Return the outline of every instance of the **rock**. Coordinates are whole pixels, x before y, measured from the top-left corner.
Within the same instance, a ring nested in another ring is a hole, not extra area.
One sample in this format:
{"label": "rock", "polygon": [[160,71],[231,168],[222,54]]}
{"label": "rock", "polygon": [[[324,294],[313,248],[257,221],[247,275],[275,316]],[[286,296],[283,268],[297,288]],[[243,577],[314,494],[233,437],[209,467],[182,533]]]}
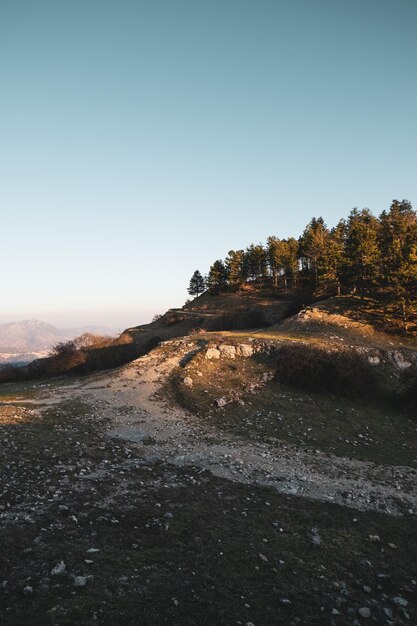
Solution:
{"label": "rock", "polygon": [[264,562],[268,562],[268,558],[264,555],[260,553],[259,556],[260,559]]}
{"label": "rock", "polygon": [[240,344],[238,347],[238,351],[241,356],[245,357],[249,357],[253,355],[253,348],[251,345],[245,344]]}
{"label": "rock", "polygon": [[33,587],[32,587],[28,585],[24,587],[23,592],[26,595],[32,595],[33,593]]}
{"label": "rock", "polygon": [[82,587],[86,586],[87,580],[88,579],[84,576],[75,576],[73,580],[73,583],[74,587]]}
{"label": "rock", "polygon": [[391,352],[391,358],[394,363],[394,364],[398,369],[403,370],[408,368],[411,367],[412,363],[406,359],[404,355],[398,350]]}
{"label": "rock", "polygon": [[371,612],[370,609],[366,607],[363,607],[358,610],[359,615],[364,618],[368,618],[371,616]]}
{"label": "rock", "polygon": [[220,397],[215,400],[215,404],[220,408],[223,408],[227,403],[226,399],[224,397]]}
{"label": "rock", "polygon": [[289,605],[293,603],[287,598],[282,598],[281,597],[280,602],[285,605]]}
{"label": "rock", "polygon": [[93,548],[91,548],[86,551],[89,554],[95,553],[99,552],[99,549]]}
{"label": "rock", "polygon": [[215,359],[219,359],[220,357],[220,352],[218,349],[214,348],[208,348],[206,352],[205,358],[209,360]]}
{"label": "rock", "polygon": [[408,601],[400,596],[397,596],[393,598],[393,601],[397,606],[406,607],[408,606]]}
{"label": "rock", "polygon": [[66,571],[66,566],[64,562],[62,561],[61,560],[51,571],[51,576],[61,575],[65,573]]}
{"label": "rock", "polygon": [[223,344],[219,346],[219,350],[222,357],[234,359],[236,355],[236,350],[235,346]]}
{"label": "rock", "polygon": [[333,608],[332,611],[332,615],[340,615],[340,612],[335,608]]}
{"label": "rock", "polygon": [[182,382],[183,382],[184,386],[191,388],[193,387],[193,382],[192,378],[188,376],[189,377],[185,377]]}
{"label": "rock", "polygon": [[321,538],[317,531],[313,531],[312,536],[312,543],[315,545],[321,545]]}

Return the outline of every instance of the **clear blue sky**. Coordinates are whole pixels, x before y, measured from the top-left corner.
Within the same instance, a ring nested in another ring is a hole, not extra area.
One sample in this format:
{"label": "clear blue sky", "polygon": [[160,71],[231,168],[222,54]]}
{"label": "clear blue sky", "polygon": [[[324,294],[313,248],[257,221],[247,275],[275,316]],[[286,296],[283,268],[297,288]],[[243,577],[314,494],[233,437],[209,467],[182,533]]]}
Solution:
{"label": "clear blue sky", "polygon": [[392,198],[407,198],[417,206],[417,0],[1,0],[0,5],[0,110],[1,302],[0,321],[37,317],[62,325],[93,323],[124,326],[148,320],[153,314],[184,303],[189,279],[195,268],[206,272],[211,262],[233,249],[266,239],[267,235],[298,236],[312,215],[322,215],[330,226],[356,206],[368,207],[377,213],[389,207]]}

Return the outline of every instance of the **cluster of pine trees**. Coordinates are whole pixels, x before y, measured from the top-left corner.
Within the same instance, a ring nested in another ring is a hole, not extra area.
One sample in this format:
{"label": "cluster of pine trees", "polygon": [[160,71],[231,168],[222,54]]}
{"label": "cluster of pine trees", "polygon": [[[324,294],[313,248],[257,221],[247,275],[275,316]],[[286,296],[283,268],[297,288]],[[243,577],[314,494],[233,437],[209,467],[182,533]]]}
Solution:
{"label": "cluster of pine trees", "polygon": [[248,282],[258,281],[261,285],[271,281],[275,291],[295,289],[300,285],[311,285],[316,292],[372,294],[376,292],[384,293],[398,309],[406,323],[415,312],[417,297],[417,214],[407,200],[393,200],[389,211],[383,211],[377,219],[368,209],[353,209],[347,219],[341,219],[334,228],[329,230],[321,217],[312,219],[299,238],[280,239],[274,236],[269,237],[266,244],[252,244],[244,250],[231,250],[224,260],[215,260],[205,278],[197,269],[191,279],[188,291],[190,295],[197,296],[207,289],[214,293],[227,286],[238,289]]}

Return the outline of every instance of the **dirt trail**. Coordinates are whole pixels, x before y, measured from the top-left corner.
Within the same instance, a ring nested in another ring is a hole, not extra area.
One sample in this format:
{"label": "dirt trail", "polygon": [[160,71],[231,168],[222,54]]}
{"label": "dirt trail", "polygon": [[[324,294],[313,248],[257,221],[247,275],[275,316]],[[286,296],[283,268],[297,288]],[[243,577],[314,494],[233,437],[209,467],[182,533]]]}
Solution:
{"label": "dirt trail", "polygon": [[172,409],[155,396],[164,379],[179,363],[180,357],[166,358],[157,351],[139,359],[117,371],[96,376],[86,383],[80,382],[62,390],[59,401],[76,397],[92,406],[95,413],[111,419],[112,427],[107,433],[128,441],[140,449],[144,458],[157,459],[181,466],[192,465],[208,469],[215,475],[243,483],[274,486],[281,493],[304,496],[323,501],[331,501],[362,510],[379,510],[394,514],[408,513],[417,514],[417,496],[416,471],[412,468],[396,466],[384,466],[330,455],[319,451],[307,452],[283,442],[271,444],[253,442],[222,433],[178,407]]}

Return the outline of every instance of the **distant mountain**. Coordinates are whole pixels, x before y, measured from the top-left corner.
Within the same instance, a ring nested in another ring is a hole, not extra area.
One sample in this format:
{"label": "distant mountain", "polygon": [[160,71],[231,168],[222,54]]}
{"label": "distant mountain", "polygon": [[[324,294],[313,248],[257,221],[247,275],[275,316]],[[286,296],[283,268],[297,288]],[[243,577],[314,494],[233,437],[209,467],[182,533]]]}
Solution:
{"label": "distant mountain", "polygon": [[65,334],[72,338],[80,335],[85,333],[89,333],[106,336],[110,335],[111,336],[119,335],[123,329],[118,329],[101,326],[91,325],[86,326],[60,329]]}
{"label": "distant mountain", "polygon": [[0,362],[27,362],[46,355],[47,353],[56,343],[69,340],[87,332],[104,335],[117,335],[119,331],[111,328],[96,326],[88,326],[73,328],[60,329],[50,324],[34,319],[17,322],[12,322],[0,325]]}

